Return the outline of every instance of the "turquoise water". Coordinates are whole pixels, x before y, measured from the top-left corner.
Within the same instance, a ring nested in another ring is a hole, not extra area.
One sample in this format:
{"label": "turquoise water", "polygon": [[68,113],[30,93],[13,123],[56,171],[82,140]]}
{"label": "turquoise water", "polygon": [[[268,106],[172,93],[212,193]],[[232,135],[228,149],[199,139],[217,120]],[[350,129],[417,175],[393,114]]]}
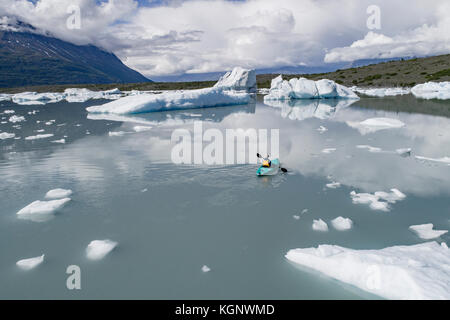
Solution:
{"label": "turquoise water", "polygon": [[[357,249],[377,249],[395,245],[415,244],[423,241],[407,229],[412,224],[433,223],[436,229],[450,230],[450,166],[444,163],[420,160],[414,156],[439,158],[450,155],[449,102],[424,101],[404,97],[385,99],[363,99],[349,106],[335,102],[319,103],[280,104],[276,107],[265,105],[260,99],[253,105],[146,114],[126,117],[88,116],[84,108],[104,101],[23,106],[1,101],[0,113],[10,108],[27,121],[13,124],[7,121],[10,115],[1,114],[0,132],[14,133],[22,139],[0,139],[0,298],[5,299],[198,299],[367,299],[378,298],[290,263],[283,256],[289,249],[334,244]],[[279,129],[280,160],[290,172],[271,177],[256,177],[257,164],[215,165],[176,165],[171,162],[171,133],[179,127],[193,132],[194,121],[202,121],[204,128],[216,128],[223,132],[232,128]],[[73,189],[72,201],[51,219],[42,223],[17,218],[16,212],[33,201],[43,199],[46,192],[55,188]],[[406,194],[406,199],[393,204],[389,212],[371,210],[368,205],[351,203],[350,192],[388,191],[394,187]],[[386,117],[400,120],[406,125],[401,128],[365,133],[350,125],[373,117]],[[110,239],[118,242],[118,247],[101,261],[89,261],[85,255],[85,247],[95,239]],[[74,264],[81,267],[81,290],[68,290],[66,268]],[[29,272],[21,270],[14,265],[18,260],[44,254],[45,262]],[[328,222],[338,216],[349,217],[354,221],[354,229],[344,232],[335,231]],[[327,222],[331,230],[323,233],[312,230],[312,221],[319,218]],[[31,141],[23,139],[43,129],[54,137]],[[401,157],[393,151],[399,148],[412,148],[411,157]],[[383,152],[372,153],[356,145],[368,145],[381,148]],[[329,189],[324,186],[331,181],[341,182],[341,188]],[[147,131],[136,133],[133,129],[136,125],[153,127]],[[206,264],[212,271],[203,274],[201,267]],[[61,138],[67,139],[65,144],[50,143]],[[124,132],[123,136],[109,136],[110,132]],[[323,153],[324,148],[335,148],[335,152]],[[437,240],[449,242],[448,234]],[[320,126],[328,128],[326,132],[317,131]]]}

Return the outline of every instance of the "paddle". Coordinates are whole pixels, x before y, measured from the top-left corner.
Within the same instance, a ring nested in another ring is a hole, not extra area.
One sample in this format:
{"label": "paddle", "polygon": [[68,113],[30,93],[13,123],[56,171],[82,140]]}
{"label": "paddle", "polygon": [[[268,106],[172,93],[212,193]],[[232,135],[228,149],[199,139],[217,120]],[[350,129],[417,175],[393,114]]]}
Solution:
{"label": "paddle", "polygon": [[[280,167],[280,170],[284,173],[288,172],[288,170],[286,168]],[[257,155],[258,158],[263,158],[258,152]]]}

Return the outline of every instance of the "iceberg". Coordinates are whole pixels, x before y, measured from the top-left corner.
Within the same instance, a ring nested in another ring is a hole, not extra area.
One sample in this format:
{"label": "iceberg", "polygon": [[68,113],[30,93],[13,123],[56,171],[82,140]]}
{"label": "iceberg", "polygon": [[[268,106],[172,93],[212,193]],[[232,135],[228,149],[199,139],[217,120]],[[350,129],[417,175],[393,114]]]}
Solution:
{"label": "iceberg", "polygon": [[29,220],[36,222],[43,222],[48,220],[52,218],[54,213],[64,207],[71,199],[69,198],[64,198],[58,200],[42,201],[38,200],[33,202],[25,207],[18,211],[17,214],[19,218]]}
{"label": "iceberg", "polygon": [[20,269],[25,270],[30,270],[36,267],[41,264],[44,260],[45,255],[43,253],[43,255],[36,257],[25,259],[20,260],[16,262],[16,264]]}
{"label": "iceberg", "polygon": [[[174,91],[157,94],[144,94],[128,96],[102,105],[89,107],[86,110],[91,113],[135,114],[140,113],[161,111],[211,107],[234,105],[247,104],[252,100],[252,96],[249,92],[253,90],[256,79],[255,73],[249,70],[237,68],[228,73],[217,82],[214,87],[201,89],[180,91]],[[247,90],[238,91],[233,88],[245,89]],[[249,87],[242,87],[247,84]]]}
{"label": "iceberg", "polygon": [[378,250],[356,250],[333,245],[320,245],[316,248],[301,248],[288,251],[285,257],[292,262],[319,272],[329,277],[354,286],[366,291],[387,299],[450,299],[450,251],[446,245],[440,245],[434,241],[422,244],[407,246],[394,246]]}
{"label": "iceberg", "polygon": [[86,249],[86,255],[88,259],[93,260],[98,260],[102,259],[117,246],[118,243],[107,239],[105,240],[94,240],[90,242]]}
{"label": "iceberg", "polygon": [[57,189],[53,189],[47,192],[45,196],[46,199],[58,199],[65,198],[69,197],[72,193],[72,190],[68,189],[56,188]]}
{"label": "iceberg", "polygon": [[55,135],[53,134],[37,134],[39,135],[29,136],[25,137],[25,140],[34,140],[43,139],[47,138],[52,137]]}
{"label": "iceberg", "polygon": [[392,188],[389,193],[382,191],[378,191],[373,194],[367,193],[356,193],[355,191],[351,191],[350,195],[354,204],[369,204],[370,208],[374,210],[390,211],[390,207],[389,204],[394,204],[398,201],[402,200],[407,196],[396,188]]}
{"label": "iceberg", "polygon": [[14,115],[9,118],[9,122],[14,123],[22,122],[25,121],[25,117],[21,116]]}
{"label": "iceberg", "polygon": [[352,220],[348,218],[344,218],[340,216],[331,221],[331,222],[333,226],[336,230],[341,231],[349,230],[351,229],[353,225],[353,221]]}
{"label": "iceberg", "polygon": [[355,92],[369,96],[376,97],[394,96],[410,94],[412,89],[408,88],[403,88],[399,87],[395,88],[365,88],[351,87],[353,88],[349,88]]}
{"label": "iceberg", "polygon": [[401,128],[405,126],[403,122],[399,120],[390,118],[370,118],[360,122],[347,121],[346,124],[351,127],[356,129],[363,135],[376,132],[381,130]]}
{"label": "iceberg", "polygon": [[409,227],[409,229],[416,233],[421,239],[429,240],[440,237],[442,235],[448,233],[448,230],[433,230],[434,225],[432,223],[428,223],[428,224],[417,225],[413,225]]}
{"label": "iceberg", "polygon": [[328,226],[326,222],[321,219],[315,220],[314,218],[313,222],[312,229],[316,231],[319,231],[324,232],[328,231]]}
{"label": "iceberg", "polygon": [[411,90],[412,94],[417,98],[428,99],[438,99],[445,100],[450,99],[450,80],[445,82],[428,82],[414,86]]}
{"label": "iceberg", "polygon": [[51,103],[60,101],[64,99],[64,95],[60,93],[46,93],[26,92],[22,92],[24,93],[19,93],[12,96],[11,100],[15,103],[21,105],[27,105],[40,104]]}
{"label": "iceberg", "polygon": [[206,273],[211,271],[211,270],[207,265],[203,265],[201,269],[202,271],[202,272]]}
{"label": "iceberg", "polygon": [[15,134],[13,133],[2,132],[1,134],[0,132],[0,140],[3,140],[13,138],[15,137]]}
{"label": "iceberg", "polygon": [[270,89],[268,94],[264,97],[264,101],[277,100],[308,99],[359,99],[359,97],[350,89],[331,80],[325,79],[315,81],[304,78],[293,78],[288,81],[282,79],[281,75],[272,80]]}

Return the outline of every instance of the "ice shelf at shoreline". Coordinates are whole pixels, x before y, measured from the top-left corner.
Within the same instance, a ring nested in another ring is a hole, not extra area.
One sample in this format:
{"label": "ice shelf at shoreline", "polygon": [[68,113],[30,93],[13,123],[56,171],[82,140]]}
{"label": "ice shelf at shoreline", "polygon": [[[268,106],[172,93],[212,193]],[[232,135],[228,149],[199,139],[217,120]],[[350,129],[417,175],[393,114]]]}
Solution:
{"label": "ice shelf at shoreline", "polygon": [[293,78],[288,81],[282,79],[281,75],[272,80],[269,92],[264,98],[265,101],[276,100],[314,99],[359,99],[359,97],[350,89],[331,80],[325,79],[315,81],[304,78]]}
{"label": "ice shelf at shoreline", "polygon": [[254,71],[240,68],[236,68],[232,71],[227,73],[216,83],[214,87],[201,89],[165,92],[160,94],[143,94],[125,97],[112,102],[97,106],[88,107],[87,111],[93,113],[103,113],[126,114],[173,110],[222,106],[246,104],[252,101],[252,97],[251,93],[256,91],[256,76]]}
{"label": "ice shelf at shoreline", "polygon": [[300,265],[322,273],[329,277],[354,286],[371,293],[389,299],[450,299],[450,251],[444,242],[440,245],[436,242],[428,242],[420,244],[407,246],[394,246],[378,250],[356,250],[333,245],[320,245],[316,248],[301,248],[288,251],[285,257],[289,260]]}

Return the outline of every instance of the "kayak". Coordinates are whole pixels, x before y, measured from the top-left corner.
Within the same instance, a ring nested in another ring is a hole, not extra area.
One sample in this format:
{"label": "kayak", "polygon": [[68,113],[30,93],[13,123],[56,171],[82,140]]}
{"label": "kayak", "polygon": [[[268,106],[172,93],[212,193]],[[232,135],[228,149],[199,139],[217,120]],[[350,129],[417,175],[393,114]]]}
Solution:
{"label": "kayak", "polygon": [[256,172],[257,176],[261,176],[274,175],[278,173],[280,169],[280,163],[278,158],[276,159],[271,160],[271,166],[269,167],[263,167],[262,165],[258,168]]}

